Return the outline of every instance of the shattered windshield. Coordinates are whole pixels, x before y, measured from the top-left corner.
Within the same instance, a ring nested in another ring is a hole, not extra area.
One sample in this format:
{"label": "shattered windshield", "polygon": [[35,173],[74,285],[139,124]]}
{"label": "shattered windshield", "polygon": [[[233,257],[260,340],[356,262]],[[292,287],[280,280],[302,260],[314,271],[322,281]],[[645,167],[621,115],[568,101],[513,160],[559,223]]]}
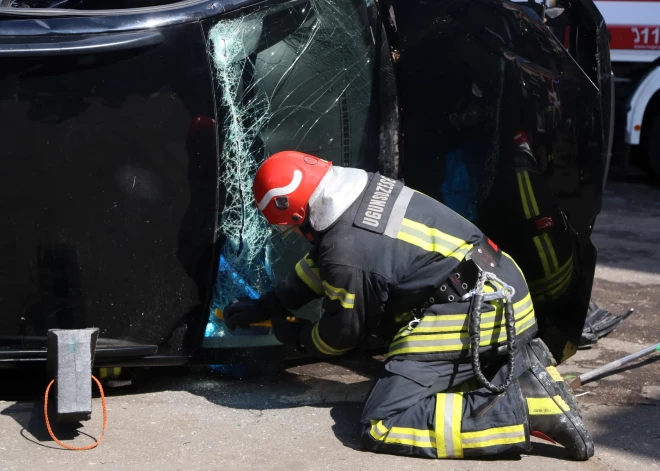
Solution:
{"label": "shattered windshield", "polygon": [[52,9],[96,10],[116,10],[146,8],[173,4],[177,3],[181,0],[96,0],[92,1],[86,0],[0,0],[0,8],[17,8],[21,9],[25,8]]}
{"label": "shattered windshield", "polygon": [[[218,235],[224,240],[210,316],[204,346],[225,346],[275,343],[274,339],[254,338],[254,334],[269,334],[269,327],[255,327],[230,334],[216,315],[231,301],[240,296],[257,297],[285,275],[311,247],[306,240],[284,242],[273,234],[256,208],[251,191],[253,177],[259,165],[268,156],[281,150],[296,150],[312,154],[339,165],[360,167],[372,171],[378,170],[378,123],[372,93],[375,44],[368,22],[368,5],[361,1],[310,0],[291,2],[208,25],[208,52],[214,69],[218,117],[222,131],[218,150],[221,215],[218,224]],[[318,303],[295,314],[313,319],[320,315]]]}

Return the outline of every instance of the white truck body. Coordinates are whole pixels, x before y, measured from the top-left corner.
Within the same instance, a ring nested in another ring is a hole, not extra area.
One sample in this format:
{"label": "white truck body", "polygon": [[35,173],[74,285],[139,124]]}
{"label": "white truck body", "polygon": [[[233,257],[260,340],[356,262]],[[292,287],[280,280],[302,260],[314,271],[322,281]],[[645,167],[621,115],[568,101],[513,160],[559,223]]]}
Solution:
{"label": "white truck body", "polygon": [[630,84],[632,88],[625,98],[627,102],[624,108],[626,114],[624,139],[626,144],[633,146],[643,145],[643,128],[651,126],[657,117],[655,111],[650,116],[646,113],[649,105],[660,89],[660,1],[627,1],[600,1],[594,2],[603,16],[611,35],[611,58],[615,72],[617,84]]}

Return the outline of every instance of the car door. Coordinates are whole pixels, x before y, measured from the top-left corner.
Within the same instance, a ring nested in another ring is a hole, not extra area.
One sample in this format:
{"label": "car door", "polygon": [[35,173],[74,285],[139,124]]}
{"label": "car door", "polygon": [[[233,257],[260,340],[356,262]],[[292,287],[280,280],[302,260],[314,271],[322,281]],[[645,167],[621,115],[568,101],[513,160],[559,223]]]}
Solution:
{"label": "car door", "polygon": [[[204,361],[219,361],[247,347],[278,346],[268,327],[228,333],[215,311],[239,295],[257,296],[282,278],[308,249],[306,240],[284,242],[273,237],[251,201],[251,179],[259,162],[275,151],[291,149],[312,153],[335,163],[396,173],[396,106],[379,104],[380,95],[394,92],[374,78],[388,69],[389,53],[380,37],[372,4],[358,0],[338,4],[297,0],[271,3],[194,1],[166,4],[124,2],[123,9],[89,10],[85,2],[36,3],[29,9],[19,2],[0,10],[0,141],[3,145],[0,179],[0,277],[0,359],[45,359],[44,338],[50,328],[100,327],[97,361],[113,364],[177,363],[197,352]],[[316,305],[296,314],[313,319],[321,313]]]}

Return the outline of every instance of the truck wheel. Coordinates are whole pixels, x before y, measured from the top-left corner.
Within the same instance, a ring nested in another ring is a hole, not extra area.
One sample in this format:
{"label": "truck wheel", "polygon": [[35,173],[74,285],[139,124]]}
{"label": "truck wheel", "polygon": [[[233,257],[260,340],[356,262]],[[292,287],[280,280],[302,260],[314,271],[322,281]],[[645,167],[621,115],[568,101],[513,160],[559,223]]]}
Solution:
{"label": "truck wheel", "polygon": [[649,167],[657,178],[660,178],[660,114],[654,118],[646,141],[646,148]]}

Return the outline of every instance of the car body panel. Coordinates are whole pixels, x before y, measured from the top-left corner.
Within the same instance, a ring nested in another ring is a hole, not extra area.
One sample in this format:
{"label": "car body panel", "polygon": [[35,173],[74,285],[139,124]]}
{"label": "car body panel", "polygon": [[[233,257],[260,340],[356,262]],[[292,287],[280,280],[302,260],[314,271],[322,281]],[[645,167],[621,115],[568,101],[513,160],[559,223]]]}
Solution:
{"label": "car body panel", "polygon": [[[283,276],[308,249],[303,239],[287,243],[271,236],[251,203],[250,180],[260,160],[279,150],[294,149],[319,155],[338,164],[378,170],[438,199],[477,224],[531,273],[562,279],[561,299],[534,299],[555,356],[561,357],[568,342],[579,338],[591,291],[596,254],[588,235],[600,207],[605,151],[599,75],[585,73],[579,60],[562,46],[532,8],[498,0],[468,2],[390,2],[314,0],[285,2],[187,2],[144,11],[35,10],[31,19],[24,10],[0,17],[0,116],[4,116],[0,137],[5,144],[0,190],[5,229],[0,235],[2,284],[0,302],[6,315],[0,319],[0,360],[17,361],[29,350],[45,352],[39,342],[50,328],[98,327],[106,348],[156,346],[145,359],[115,356],[116,364],[164,363],[178,357],[207,363],[228,362],[244,351],[280,352],[268,328],[228,333],[213,313],[237,295],[257,296]],[[525,130],[534,157],[530,168],[538,201],[555,225],[548,233],[558,258],[572,259],[571,268],[554,274],[545,269],[567,267],[564,261],[543,265],[533,240],[516,181],[520,163],[514,159],[513,135]],[[317,303],[296,314],[312,319],[321,314]],[[95,52],[84,54],[79,41],[90,41]],[[595,42],[590,57],[600,53]]]}

